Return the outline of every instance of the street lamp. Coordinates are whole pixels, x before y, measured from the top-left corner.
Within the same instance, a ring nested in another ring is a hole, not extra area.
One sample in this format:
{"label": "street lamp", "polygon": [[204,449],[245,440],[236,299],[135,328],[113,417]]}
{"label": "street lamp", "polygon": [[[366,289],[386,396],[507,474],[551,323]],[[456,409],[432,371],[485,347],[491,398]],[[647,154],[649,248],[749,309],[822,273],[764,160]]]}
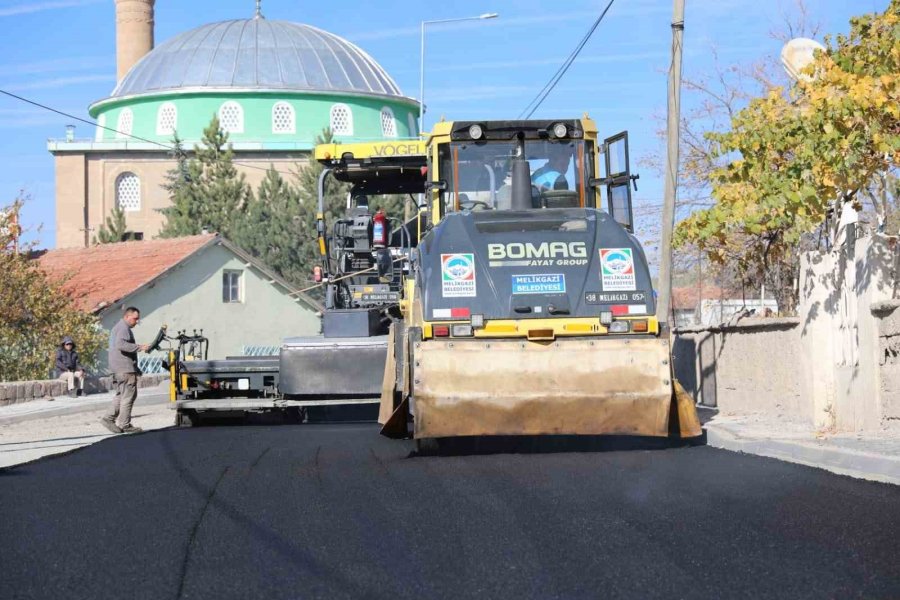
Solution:
{"label": "street lamp", "polygon": [[425,59],[425,29],[426,25],[475,20],[481,20],[497,18],[499,15],[496,13],[486,13],[478,16],[446,19],[421,21],[421,43],[420,66],[420,92],[419,97],[420,105],[419,132],[420,136],[424,128],[424,116],[425,112],[424,95],[424,85],[425,73],[424,69]]}

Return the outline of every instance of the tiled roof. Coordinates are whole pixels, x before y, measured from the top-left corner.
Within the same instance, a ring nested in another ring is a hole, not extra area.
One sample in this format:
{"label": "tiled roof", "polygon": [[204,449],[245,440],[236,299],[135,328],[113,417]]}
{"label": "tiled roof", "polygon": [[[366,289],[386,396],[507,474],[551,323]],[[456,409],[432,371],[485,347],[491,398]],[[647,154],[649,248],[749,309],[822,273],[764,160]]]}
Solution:
{"label": "tiled roof", "polygon": [[104,244],[83,248],[73,248],[50,250],[37,258],[41,267],[51,278],[59,280],[65,279],[64,289],[72,298],[78,308],[87,312],[97,312],[129,295],[158,277],[216,239],[215,233],[179,238]]}
{"label": "tiled roof", "polygon": [[[673,309],[683,309],[692,310],[697,308],[700,291],[696,285],[680,287],[673,287],[672,291],[671,300]],[[707,284],[702,286],[703,299],[714,299],[716,300],[730,297],[728,292],[717,286]]]}

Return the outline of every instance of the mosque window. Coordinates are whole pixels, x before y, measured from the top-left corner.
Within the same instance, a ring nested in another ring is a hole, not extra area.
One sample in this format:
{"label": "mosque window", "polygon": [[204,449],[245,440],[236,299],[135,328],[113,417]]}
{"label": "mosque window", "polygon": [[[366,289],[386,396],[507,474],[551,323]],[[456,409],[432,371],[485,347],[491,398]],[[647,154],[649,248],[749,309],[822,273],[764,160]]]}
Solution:
{"label": "mosque window", "polygon": [[106,114],[100,114],[97,120],[97,125],[95,133],[95,141],[99,142],[103,140],[104,134],[104,128],[106,125]]}
{"label": "mosque window", "polygon": [[117,131],[116,137],[120,139],[126,139],[131,137],[133,126],[133,114],[131,108],[123,108],[118,115],[118,120],[116,129]]}
{"label": "mosque window", "polygon": [[243,110],[240,104],[234,101],[227,101],[221,105],[218,114],[221,130],[228,133],[243,133],[244,129],[244,119]]}
{"label": "mosque window", "polygon": [[409,137],[416,137],[417,133],[416,119],[413,113],[407,113],[407,121],[409,132]]}
{"label": "mosque window", "polygon": [[287,102],[279,101],[273,106],[272,113],[272,129],[273,133],[295,133],[295,112],[293,106]]}
{"label": "mosque window", "polygon": [[388,107],[383,107],[381,110],[381,125],[382,135],[385,137],[396,137],[397,135],[396,126],[393,111]]}
{"label": "mosque window", "polygon": [[166,102],[159,106],[157,114],[156,135],[171,135],[175,133],[177,125],[177,109],[174,103],[170,102]]}
{"label": "mosque window", "polygon": [[336,104],[331,107],[330,116],[330,127],[334,135],[353,135],[353,122],[352,113],[348,105],[342,104]]}
{"label": "mosque window", "polygon": [[127,212],[139,211],[141,207],[141,187],[140,180],[137,175],[131,172],[124,172],[117,177],[116,182],[116,203],[118,207]]}

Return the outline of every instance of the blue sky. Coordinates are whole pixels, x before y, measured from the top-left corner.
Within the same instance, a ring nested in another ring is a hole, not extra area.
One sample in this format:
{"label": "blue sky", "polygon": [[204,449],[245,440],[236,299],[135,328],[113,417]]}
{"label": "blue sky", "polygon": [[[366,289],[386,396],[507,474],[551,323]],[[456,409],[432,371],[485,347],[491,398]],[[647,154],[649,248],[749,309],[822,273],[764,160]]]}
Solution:
{"label": "blue sky", "polygon": [[[562,63],[609,0],[461,0],[445,3],[399,0],[375,2],[318,3],[289,0],[263,0],[265,17],[309,23],[347,38],[365,49],[390,73],[407,96],[419,96],[419,22],[499,12],[499,19],[429,26],[427,30],[426,90],[427,125],[443,115],[448,119],[516,117]],[[664,114],[666,93],[665,71],[669,63],[671,0],[617,0],[571,69],[533,117],[538,118],[578,117],[586,111],[597,120],[602,133],[610,135],[628,129],[633,162],[659,149],[654,116]],[[88,104],[109,94],[115,84],[115,20],[113,0],[0,0],[0,87],[86,119]],[[54,168],[45,140],[63,137],[67,119],[0,95],[0,206],[9,203],[21,188],[33,195],[22,220],[42,246],[54,246]],[[684,74],[695,77],[711,70],[710,47],[716,47],[722,64],[745,62],[780,52],[780,44],[767,35],[793,7],[794,0],[686,0]],[[208,22],[253,16],[254,0],[156,0],[156,42]],[[850,15],[885,9],[889,0],[807,0],[810,11],[828,33],[846,32]],[[637,204],[658,204],[662,196],[662,181],[654,172],[642,168]],[[91,137],[93,128],[79,123],[76,137]]]}

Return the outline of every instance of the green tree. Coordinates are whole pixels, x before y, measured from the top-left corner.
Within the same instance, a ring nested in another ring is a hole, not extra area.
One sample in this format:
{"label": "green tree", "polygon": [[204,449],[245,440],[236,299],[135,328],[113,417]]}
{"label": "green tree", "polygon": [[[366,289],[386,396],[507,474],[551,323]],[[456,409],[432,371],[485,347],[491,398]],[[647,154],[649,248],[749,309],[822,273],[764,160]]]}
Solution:
{"label": "green tree", "polygon": [[54,352],[63,336],[68,335],[76,340],[82,362],[89,368],[95,365],[98,353],[105,343],[106,335],[96,318],[73,308],[71,298],[64,292],[65,282],[51,281],[40,269],[37,261],[32,259],[32,246],[18,246],[18,214],[27,198],[20,196],[11,205],[0,211],[0,269],[4,278],[0,291],[0,363],[0,381],[45,379],[53,365]]}
{"label": "green tree", "polygon": [[269,168],[254,197],[249,204],[243,220],[234,228],[232,240],[241,247],[260,259],[285,279],[298,287],[306,284],[310,277],[312,268],[304,252],[305,238],[311,234],[305,230],[298,192],[273,168]]}
{"label": "green tree", "polygon": [[117,204],[110,215],[106,218],[105,222],[100,228],[93,241],[94,244],[104,244],[121,242],[125,239],[127,232],[127,225],[124,211]]}
{"label": "green tree", "polygon": [[827,51],[818,53],[802,79],[787,93],[777,87],[733,115],[729,131],[707,135],[714,144],[714,157],[727,159],[726,165],[713,169],[709,176],[715,205],[694,213],[677,227],[675,244],[695,244],[713,261],[735,260],[743,272],[764,275],[776,284],[773,290],[783,311],[792,309],[796,302],[797,247],[803,236],[821,226],[829,209],[839,211],[846,202],[860,202],[860,193],[871,186],[873,179],[900,166],[900,57],[897,41],[900,30],[900,0],[893,0],[885,12],[853,18],[849,35],[826,39]]}
{"label": "green tree", "polygon": [[228,141],[228,134],[221,130],[218,118],[214,116],[208,127],[204,130],[201,144],[194,146],[194,158],[188,160],[178,145],[175,151],[178,162],[175,168],[169,171],[165,188],[169,191],[172,204],[161,211],[167,218],[159,237],[176,237],[199,234],[205,229],[230,237],[236,224],[241,221],[252,196],[252,192],[243,174],[238,172],[233,163],[234,153]]}

